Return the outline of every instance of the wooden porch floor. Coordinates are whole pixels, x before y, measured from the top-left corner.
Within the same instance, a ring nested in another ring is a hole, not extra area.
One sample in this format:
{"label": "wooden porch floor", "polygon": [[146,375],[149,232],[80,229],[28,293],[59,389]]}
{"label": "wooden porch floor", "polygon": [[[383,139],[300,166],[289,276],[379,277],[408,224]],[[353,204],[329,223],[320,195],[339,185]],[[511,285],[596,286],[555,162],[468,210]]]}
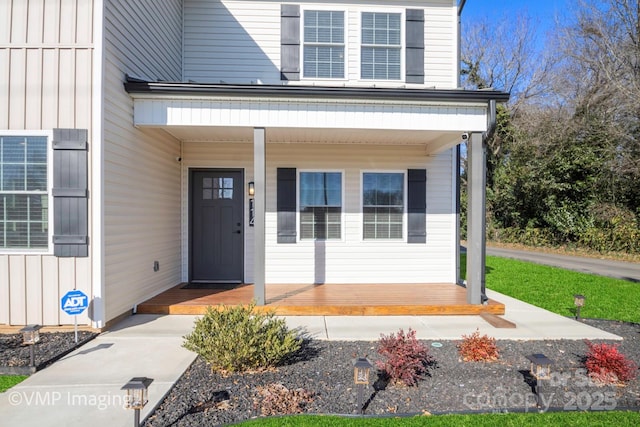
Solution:
{"label": "wooden porch floor", "polygon": [[[277,315],[475,315],[485,313],[501,315],[505,312],[504,304],[489,299],[488,305],[474,305],[466,303],[466,289],[454,284],[326,284],[318,285],[266,284],[266,305],[257,309],[273,310]],[[253,300],[254,290],[253,284],[244,284],[233,287],[221,287],[217,289],[182,289],[186,284],[181,284],[150,299],[137,306],[137,312],[147,314],[203,314],[207,306],[248,304]]]}

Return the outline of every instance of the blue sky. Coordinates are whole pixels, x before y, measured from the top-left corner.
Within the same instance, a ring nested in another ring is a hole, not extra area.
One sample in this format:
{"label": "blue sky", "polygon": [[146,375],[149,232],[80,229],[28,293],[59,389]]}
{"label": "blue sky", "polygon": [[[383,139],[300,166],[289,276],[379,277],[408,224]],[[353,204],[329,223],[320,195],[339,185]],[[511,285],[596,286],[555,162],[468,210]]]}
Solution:
{"label": "blue sky", "polygon": [[462,21],[463,25],[468,24],[472,19],[489,18],[493,18],[500,19],[506,16],[516,16],[520,13],[524,13],[532,18],[533,23],[540,25],[539,37],[544,38],[546,31],[551,28],[557,16],[560,16],[566,13],[566,7],[570,4],[570,0],[467,0],[462,16]]}

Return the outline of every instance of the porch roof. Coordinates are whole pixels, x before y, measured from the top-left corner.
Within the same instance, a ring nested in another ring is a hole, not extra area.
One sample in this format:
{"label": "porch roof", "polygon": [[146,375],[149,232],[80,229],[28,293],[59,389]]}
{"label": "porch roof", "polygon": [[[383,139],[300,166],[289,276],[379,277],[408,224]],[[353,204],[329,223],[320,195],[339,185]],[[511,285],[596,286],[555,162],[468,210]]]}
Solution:
{"label": "porch roof", "polygon": [[201,141],[252,142],[254,127],[268,128],[268,142],[293,143],[338,143],[412,145],[424,145],[427,154],[433,154],[460,143],[463,132],[485,132],[488,127],[490,103],[507,101],[509,94],[493,90],[478,91],[394,88],[330,87],[287,85],[245,85],[142,81],[128,77],[124,87],[134,100],[134,124],[139,127],[161,128],[181,141]]}
{"label": "porch roof", "polygon": [[404,88],[315,86],[297,85],[228,84],[222,83],[217,84],[172,82],[153,82],[136,79],[127,75],[125,83],[125,90],[131,94],[191,95],[249,97],[323,99],[354,99],[388,101],[393,100],[406,102],[411,101],[430,102],[465,103],[481,103],[486,104],[490,101],[505,102],[509,100],[510,93],[489,89],[475,90],[453,89],[426,89]]}

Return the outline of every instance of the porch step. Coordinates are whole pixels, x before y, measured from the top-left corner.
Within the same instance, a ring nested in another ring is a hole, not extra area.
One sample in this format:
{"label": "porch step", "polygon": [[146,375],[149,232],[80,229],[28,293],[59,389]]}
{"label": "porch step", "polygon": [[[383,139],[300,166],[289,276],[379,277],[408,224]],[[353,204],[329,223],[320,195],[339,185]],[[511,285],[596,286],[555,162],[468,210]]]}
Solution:
{"label": "porch step", "polygon": [[481,313],[480,317],[496,328],[517,328],[516,324],[501,317],[495,314],[491,313]]}

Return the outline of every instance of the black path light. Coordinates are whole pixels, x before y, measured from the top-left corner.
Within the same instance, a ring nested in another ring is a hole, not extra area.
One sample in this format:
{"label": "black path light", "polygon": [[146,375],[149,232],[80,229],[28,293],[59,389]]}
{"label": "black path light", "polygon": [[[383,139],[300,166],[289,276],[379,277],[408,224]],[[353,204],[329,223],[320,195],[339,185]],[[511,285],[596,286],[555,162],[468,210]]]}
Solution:
{"label": "black path light", "polygon": [[574,303],[576,307],[576,320],[580,320],[580,312],[582,306],[583,308],[585,301],[586,297],[584,295],[580,294],[575,294],[574,297]]}
{"label": "black path light", "polygon": [[140,410],[148,403],[148,387],[153,381],[153,379],[145,377],[134,377],[127,382],[121,389],[127,391],[126,404],[126,409],[134,409],[134,426],[139,427],[140,423]]}
{"label": "black path light", "polygon": [[357,387],[358,394],[357,401],[357,412],[360,414],[364,414],[364,404],[363,400],[364,386],[369,384],[371,370],[373,366],[369,360],[365,357],[361,357],[353,360],[354,378],[354,383]]}
{"label": "black path light", "polygon": [[540,395],[541,391],[541,382],[551,378],[551,368],[554,362],[543,354],[539,353],[527,356],[527,359],[531,362],[530,371],[531,375],[535,378],[535,390],[537,406],[541,407]]}
{"label": "black path light", "polygon": [[30,366],[35,368],[35,344],[40,341],[39,329],[41,329],[42,325],[33,324],[23,327],[20,331],[23,336],[23,345],[30,345]]}

